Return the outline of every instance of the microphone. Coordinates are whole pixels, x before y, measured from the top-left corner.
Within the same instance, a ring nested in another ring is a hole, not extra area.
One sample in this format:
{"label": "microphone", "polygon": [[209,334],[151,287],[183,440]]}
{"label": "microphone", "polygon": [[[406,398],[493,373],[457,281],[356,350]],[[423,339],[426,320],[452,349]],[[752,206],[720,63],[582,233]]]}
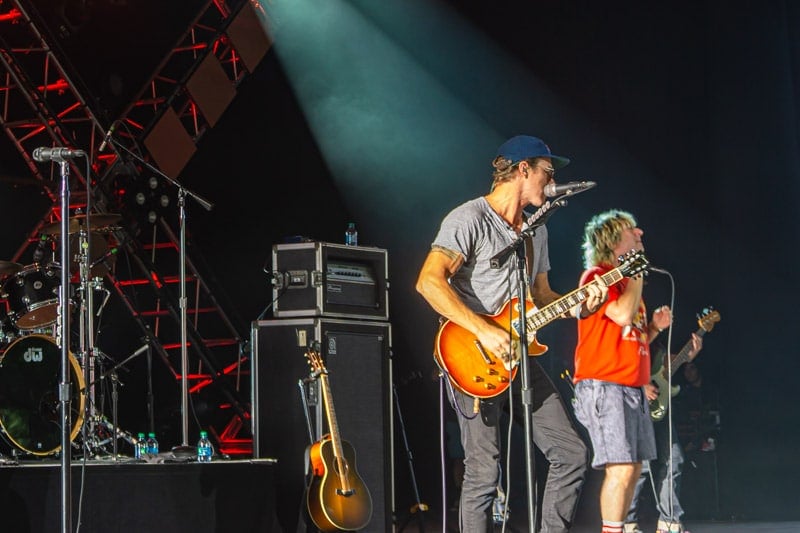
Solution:
{"label": "microphone", "polygon": [[106,148],[117,126],[117,121],[115,121],[106,133],[103,140],[98,149],[99,152],[103,152]]}
{"label": "microphone", "polygon": [[545,196],[550,197],[555,197],[564,194],[570,195],[579,193],[589,189],[595,187],[597,183],[590,181],[582,181],[578,182],[570,182],[562,184],[557,184],[554,182],[550,182],[545,186],[544,191]]}
{"label": "microphone", "polygon": [[134,357],[144,352],[150,347],[149,343],[146,343],[135,351],[129,357],[129,358]]}
{"label": "microphone", "polygon": [[60,147],[56,147],[52,148],[48,147],[39,147],[34,150],[32,155],[34,160],[38,162],[50,162],[48,161],[62,162],[67,159],[85,156],[85,152],[81,150],[77,150]]}
{"label": "microphone", "polygon": [[110,249],[100,257],[92,262],[89,266],[90,270],[99,264],[104,262],[108,259],[119,252],[119,247],[114,247]]}

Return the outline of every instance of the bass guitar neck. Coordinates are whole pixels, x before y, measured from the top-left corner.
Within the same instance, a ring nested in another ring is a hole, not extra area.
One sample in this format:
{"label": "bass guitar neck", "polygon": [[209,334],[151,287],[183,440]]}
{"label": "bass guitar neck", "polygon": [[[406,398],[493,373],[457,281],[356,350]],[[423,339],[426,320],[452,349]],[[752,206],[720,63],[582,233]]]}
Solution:
{"label": "bass guitar neck", "polygon": [[[659,389],[658,397],[649,402],[651,419],[656,422],[664,419],[668,411],[669,398],[677,395],[680,391],[680,385],[670,386],[672,377],[682,365],[690,360],[689,355],[692,348],[692,339],[690,339],[676,355],[671,358],[669,365],[665,366],[662,364],[651,377],[651,381],[656,384]],[[719,312],[706,308],[699,317],[699,328],[695,333],[701,337],[712,330],[714,326],[721,318]]]}

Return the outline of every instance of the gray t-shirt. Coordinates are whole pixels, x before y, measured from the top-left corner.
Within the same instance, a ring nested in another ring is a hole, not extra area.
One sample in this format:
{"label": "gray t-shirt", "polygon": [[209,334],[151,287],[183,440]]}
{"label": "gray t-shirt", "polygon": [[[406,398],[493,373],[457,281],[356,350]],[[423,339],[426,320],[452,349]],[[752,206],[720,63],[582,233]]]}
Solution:
{"label": "gray t-shirt", "polygon": [[[520,238],[511,226],[491,208],[485,197],[479,197],[454,208],[443,220],[432,245],[457,252],[464,257],[464,264],[450,280],[451,286],[471,310],[483,314],[496,314],[509,299],[517,295],[518,272],[514,253],[510,254],[506,261],[496,269],[491,267],[490,259]],[[531,272],[533,277],[542,272],[548,272],[550,268],[547,243],[547,230],[544,225],[535,230],[533,251],[534,263]]]}

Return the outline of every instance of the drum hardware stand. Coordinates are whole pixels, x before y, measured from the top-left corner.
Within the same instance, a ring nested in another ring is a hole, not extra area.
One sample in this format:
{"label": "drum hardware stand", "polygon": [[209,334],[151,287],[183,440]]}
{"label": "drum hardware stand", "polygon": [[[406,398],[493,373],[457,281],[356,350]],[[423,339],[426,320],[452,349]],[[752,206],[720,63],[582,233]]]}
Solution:
{"label": "drum hardware stand", "polygon": [[182,453],[193,455],[197,451],[189,444],[188,427],[188,354],[187,321],[186,272],[186,220],[185,199],[188,195],[204,208],[209,211],[213,208],[213,204],[195,193],[187,189],[181,184],[152,165],[143,158],[116,141],[113,136],[109,135],[108,140],[113,146],[120,149],[141,163],[148,169],[164,179],[178,189],[178,199],[180,230],[179,234],[180,292],[181,366],[181,400],[182,440],[181,445],[173,447],[173,452]]}
{"label": "drum hardware stand", "polygon": [[[103,287],[101,278],[89,279],[93,264],[89,263],[91,225],[87,208],[87,225],[79,231],[79,245],[78,258],[80,283],[78,290],[80,297],[79,331],[80,359],[84,374],[84,382],[88,384],[83,392],[87,397],[85,404],[83,433],[83,443],[85,447],[93,447],[96,451],[108,441],[96,441],[97,430],[105,425],[100,423],[104,417],[96,411],[95,377],[96,369],[96,349],[94,345],[94,290],[101,290],[107,293],[101,307],[98,311],[98,316],[111,293]],[[116,460],[116,438],[113,438],[114,444],[114,457]]]}
{"label": "drum hardware stand", "polygon": [[[91,421],[93,438],[97,438],[97,428],[102,428],[111,432],[111,437],[91,443],[96,448],[100,448],[105,445],[110,441],[112,442],[114,460],[118,460],[119,456],[118,451],[118,440],[121,438],[125,440],[130,444],[135,446],[138,439],[128,432],[119,428],[118,421],[117,411],[118,401],[118,387],[120,383],[118,377],[117,370],[124,367],[129,362],[142,353],[149,352],[150,346],[149,342],[147,342],[135,351],[125,359],[101,374],[96,381],[101,382],[107,378],[111,381],[112,387],[112,420],[110,423],[104,415],[95,413],[92,417]],[[95,383],[91,383],[87,385],[86,390],[90,390]],[[89,447],[88,439],[85,443]]]}

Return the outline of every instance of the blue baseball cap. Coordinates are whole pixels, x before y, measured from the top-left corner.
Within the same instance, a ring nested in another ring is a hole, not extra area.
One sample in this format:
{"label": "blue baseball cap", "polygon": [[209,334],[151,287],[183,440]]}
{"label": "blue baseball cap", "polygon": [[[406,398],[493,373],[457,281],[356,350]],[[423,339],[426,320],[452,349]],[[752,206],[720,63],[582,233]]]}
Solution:
{"label": "blue baseball cap", "polygon": [[553,155],[547,145],[540,139],[536,137],[524,135],[519,135],[509,139],[498,148],[497,156],[502,156],[510,161],[514,164],[526,159],[538,157],[549,157],[555,170],[569,164],[570,159],[562,156]]}

